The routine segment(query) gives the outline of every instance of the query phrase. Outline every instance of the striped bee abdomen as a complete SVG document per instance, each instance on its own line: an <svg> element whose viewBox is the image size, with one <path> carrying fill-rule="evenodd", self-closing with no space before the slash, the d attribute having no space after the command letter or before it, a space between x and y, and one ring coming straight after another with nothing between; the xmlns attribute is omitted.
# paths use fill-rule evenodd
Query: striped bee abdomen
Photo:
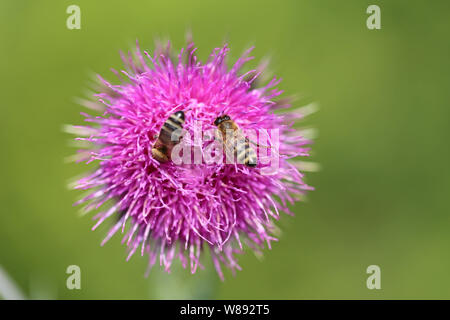
<svg viewBox="0 0 450 320"><path fill-rule="evenodd" d="M165 162L169 160L173 146L179 143L181 137L183 125L185 120L185 116L183 111L178 111L169 117L163 125L161 129L157 140L152 148L152 157L161 162Z"/></svg>
<svg viewBox="0 0 450 320"><path fill-rule="evenodd" d="M249 142L248 139L244 139L246 140L239 139L241 140L237 140L236 151L237 162L242 164L242 163L250 167L255 167L257 164L257 157L256 153L253 148L252 149Z"/></svg>

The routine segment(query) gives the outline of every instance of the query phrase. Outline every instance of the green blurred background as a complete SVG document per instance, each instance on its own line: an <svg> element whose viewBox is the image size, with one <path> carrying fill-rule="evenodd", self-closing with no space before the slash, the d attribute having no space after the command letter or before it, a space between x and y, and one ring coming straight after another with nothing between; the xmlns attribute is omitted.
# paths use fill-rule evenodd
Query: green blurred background
<svg viewBox="0 0 450 320"><path fill-rule="evenodd" d="M204 1L2 1L0 5L0 64L1 68L0 185L0 264L30 298L87 299L131 299L199 297L265 299L360 299L450 298L449 131L450 109L450 44L448 40L450 5L448 1ZM80 218L72 204L80 195L66 188L68 180L86 170L85 165L67 164L63 160L75 151L68 143L72 136L61 132L62 124L79 124L83 118L78 113L85 110L72 99L82 95L92 71L113 79L110 67L121 68L118 50L129 48L138 37L143 48L152 50L154 37L169 37L176 48L182 47L187 28L192 29L199 55L203 58L226 38L230 42L234 59L249 45L257 45L254 54L258 60L270 53L275 74L283 78L282 86L288 94L301 93L318 102L321 110L307 121L319 130L312 158L323 166L321 172L308 174L308 183L316 187L305 202L295 206L296 217L284 215L279 224L284 234L260 262L250 251L238 258L243 270L234 277L228 272L222 284L210 270L209 257L204 258L207 268L193 276L187 271L177 270L170 277L155 267L148 278L143 277L148 260L137 255L125 263L126 253L119 234L102 249L99 244L107 228L91 232L91 216ZM66 267L72 264L80 265L82 273L82 290L66 290ZM371 3L381 6L382 30L368 30L366 9ZM381 266L381 290L367 290L366 285L366 268L373 264ZM81 6L81 30L68 30L66 9L71 3Z"/></svg>

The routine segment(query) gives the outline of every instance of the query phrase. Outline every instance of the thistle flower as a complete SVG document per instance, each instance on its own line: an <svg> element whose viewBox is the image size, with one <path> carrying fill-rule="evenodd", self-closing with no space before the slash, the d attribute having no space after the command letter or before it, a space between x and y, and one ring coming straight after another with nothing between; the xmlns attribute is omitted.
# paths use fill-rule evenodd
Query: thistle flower
<svg viewBox="0 0 450 320"><path fill-rule="evenodd" d="M206 62L202 63L196 56L193 42L189 43L175 58L168 42L167 46L158 45L153 54L141 51L137 43L135 51L121 56L126 68L120 72L113 70L120 80L120 84L112 84L99 76L96 101L83 101L86 106L102 113L99 117L83 113L87 125L73 126L70 131L82 136L76 139L88 144L87 149L79 150L76 161L98 162L98 168L77 181L73 187L90 192L75 204L84 204L86 212L102 207L108 207L95 216L95 229L109 218L114 222L102 245L120 230L129 251L128 259L137 251L149 257L149 269L158 261L169 272L174 259L178 258L184 267L189 265L192 273L202 266L200 259L204 248L208 246L218 275L223 279L222 266L240 270L235 254L241 253L245 244L259 254L266 245L270 248L276 232L274 221L278 220L281 212L289 213L288 204L296 201L306 190L310 190L296 164L289 162L291 158L308 155L310 141L292 127L295 120L304 116L298 112L287 112L291 102L277 97L283 92L275 88L280 82L275 78L263 84L259 80L264 79L265 63L246 73L240 72L244 64L251 59L249 49L228 69L226 61L229 50L227 45L213 50ZM261 161L254 169L241 164L213 163L185 163L177 164L172 161L162 163L153 158L151 150L165 121L176 111L184 111L186 115L183 128L190 137L195 136L195 124L201 123L203 130L215 129L214 120L220 115L227 114L244 130L250 129L279 130L279 144L269 139L267 149L257 144L254 149L280 155L275 172L264 174L263 169L269 166ZM201 141L195 148L206 148L212 141ZM181 145L192 144L191 140L184 135Z"/></svg>

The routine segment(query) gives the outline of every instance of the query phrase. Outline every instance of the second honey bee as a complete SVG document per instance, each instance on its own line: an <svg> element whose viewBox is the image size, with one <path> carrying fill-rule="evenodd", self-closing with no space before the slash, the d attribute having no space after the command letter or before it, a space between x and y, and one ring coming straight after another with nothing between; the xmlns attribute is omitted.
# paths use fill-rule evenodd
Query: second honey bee
<svg viewBox="0 0 450 320"><path fill-rule="evenodd" d="M178 111L173 114L168 118L164 124L161 129L158 137L151 150L153 158L161 162L168 162L171 158L171 153L174 146L180 142L181 136L181 131L185 120L185 116L183 111Z"/></svg>
<svg viewBox="0 0 450 320"><path fill-rule="evenodd" d="M214 123L217 127L220 134L218 136L219 140L221 140L227 154L235 155L238 163L242 163L249 167L255 167L257 164L257 156L255 150L251 148L249 140L245 137L243 133L237 124L227 115L223 115L216 118Z"/></svg>

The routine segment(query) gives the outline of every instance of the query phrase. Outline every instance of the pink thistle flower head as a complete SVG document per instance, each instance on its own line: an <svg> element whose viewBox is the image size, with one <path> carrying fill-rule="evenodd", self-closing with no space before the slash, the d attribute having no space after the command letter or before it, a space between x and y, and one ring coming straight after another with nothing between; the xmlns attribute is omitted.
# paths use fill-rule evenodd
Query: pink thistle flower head
<svg viewBox="0 0 450 320"><path fill-rule="evenodd" d="M138 45L133 53L121 54L126 68L120 72L113 70L119 79L119 84L113 84L100 77L94 101L83 101L86 106L99 112L96 116L83 113L86 125L71 127L71 132L80 135L77 139L88 143L88 148L78 151L76 160L80 162L98 162L97 168L76 182L73 188L87 190L88 194L75 204L84 204L84 211L106 207L95 215L94 229L109 218L114 222L102 245L120 230L129 251L128 259L137 251L149 258L149 268L158 262L168 273L175 257L194 274L201 265L202 251L208 246L218 275L223 279L222 265L234 271L240 268L235 257L246 245L258 252L275 240L276 229L274 223L280 216L280 212L290 213L287 205L297 200L305 191L310 189L292 158L308 155L310 141L293 128L294 121L304 116L298 112L286 112L291 103L286 99L277 99L282 92L276 88L280 81L274 78L264 83L265 63L246 73L240 71L245 63L251 59L249 50L228 68L226 60L229 50L228 46L214 49L205 63L196 58L194 44L190 43L174 58L169 46L157 46L153 54L141 51ZM266 137L264 144L252 144L250 138L244 138L245 147L232 149L237 153L253 148L259 160L254 166L223 161L208 161L204 156L212 144L221 146L226 143L221 139L196 138L209 130L214 137L218 137L217 118L225 115L231 119L241 133L247 130L257 131L257 135ZM182 149L182 157L161 161L152 156L152 151L170 117L181 110L184 114L183 135L179 143L174 145Z"/></svg>

